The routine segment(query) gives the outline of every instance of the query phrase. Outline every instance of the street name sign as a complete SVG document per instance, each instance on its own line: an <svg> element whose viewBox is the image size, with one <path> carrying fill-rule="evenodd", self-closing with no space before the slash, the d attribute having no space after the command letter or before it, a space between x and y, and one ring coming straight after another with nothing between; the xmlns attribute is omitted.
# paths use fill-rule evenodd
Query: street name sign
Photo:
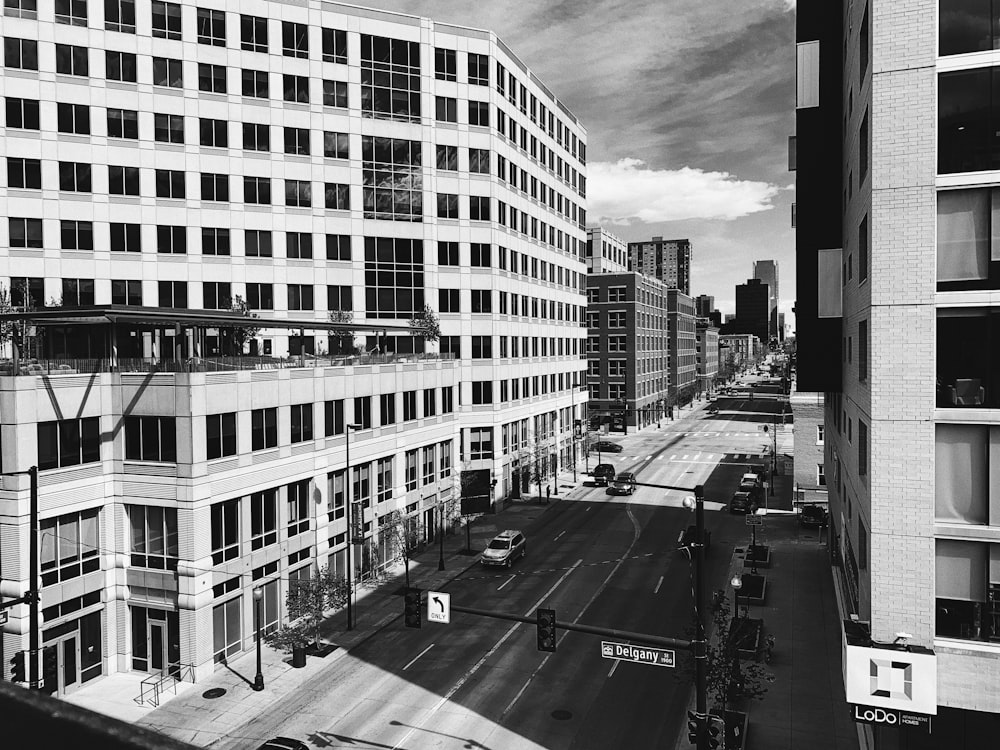
<svg viewBox="0 0 1000 750"><path fill-rule="evenodd" d="M601 657L612 659L665 667L675 667L675 650L661 649L622 643L601 641Z"/></svg>
<svg viewBox="0 0 1000 750"><path fill-rule="evenodd" d="M745 517L745 521L746 525L750 526L763 525L763 516L755 514L748 513Z"/></svg>
<svg viewBox="0 0 1000 750"><path fill-rule="evenodd" d="M450 594L438 592L429 591L427 595L427 618L429 622L435 622L447 624L450 623Z"/></svg>

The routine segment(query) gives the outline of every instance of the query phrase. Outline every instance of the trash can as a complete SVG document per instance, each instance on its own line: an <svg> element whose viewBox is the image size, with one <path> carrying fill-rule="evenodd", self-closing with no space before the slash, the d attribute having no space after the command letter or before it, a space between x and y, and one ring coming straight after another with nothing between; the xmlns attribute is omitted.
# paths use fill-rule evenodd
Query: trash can
<svg viewBox="0 0 1000 750"><path fill-rule="evenodd" d="M292 655L292 668L303 668L306 664L306 647L302 645L293 646Z"/></svg>

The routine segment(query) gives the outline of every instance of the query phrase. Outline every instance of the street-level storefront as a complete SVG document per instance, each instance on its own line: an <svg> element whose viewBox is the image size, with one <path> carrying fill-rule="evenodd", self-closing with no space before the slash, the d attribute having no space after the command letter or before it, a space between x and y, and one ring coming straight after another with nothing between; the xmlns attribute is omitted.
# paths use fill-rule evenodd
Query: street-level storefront
<svg viewBox="0 0 1000 750"><path fill-rule="evenodd" d="M103 606L100 601L99 592L95 592L96 598L92 595L64 602L59 606L45 609L70 608L80 605L82 612L42 630L43 676L48 690L58 695L70 694L84 684L103 674ZM87 611L82 609L84 599L92 600L87 607ZM55 684L49 682L54 676Z"/></svg>

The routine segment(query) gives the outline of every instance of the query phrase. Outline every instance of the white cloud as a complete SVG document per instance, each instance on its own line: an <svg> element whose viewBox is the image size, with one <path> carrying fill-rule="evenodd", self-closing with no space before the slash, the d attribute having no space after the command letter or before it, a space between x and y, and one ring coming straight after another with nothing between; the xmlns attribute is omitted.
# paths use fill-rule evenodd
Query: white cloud
<svg viewBox="0 0 1000 750"><path fill-rule="evenodd" d="M588 221L613 224L654 223L692 219L717 219L730 220L773 208L771 202L781 189L766 182L740 180L725 172L708 172L687 167L677 170L657 170L647 168L642 160L627 158L614 163L600 162L588 164Z"/></svg>

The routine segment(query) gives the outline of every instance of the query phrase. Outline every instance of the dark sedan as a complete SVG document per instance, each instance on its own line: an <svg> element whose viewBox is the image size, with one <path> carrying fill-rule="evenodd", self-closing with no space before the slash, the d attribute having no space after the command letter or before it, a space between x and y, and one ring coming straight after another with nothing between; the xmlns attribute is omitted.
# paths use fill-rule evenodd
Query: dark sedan
<svg viewBox="0 0 1000 750"><path fill-rule="evenodd" d="M591 445L591 450L597 452L618 453L622 452L623 448L620 444L608 441L597 441Z"/></svg>
<svg viewBox="0 0 1000 750"><path fill-rule="evenodd" d="M827 525L827 521L828 513L825 507L818 505L806 505L802 507L799 517L799 521L802 526L809 527L822 527Z"/></svg>

